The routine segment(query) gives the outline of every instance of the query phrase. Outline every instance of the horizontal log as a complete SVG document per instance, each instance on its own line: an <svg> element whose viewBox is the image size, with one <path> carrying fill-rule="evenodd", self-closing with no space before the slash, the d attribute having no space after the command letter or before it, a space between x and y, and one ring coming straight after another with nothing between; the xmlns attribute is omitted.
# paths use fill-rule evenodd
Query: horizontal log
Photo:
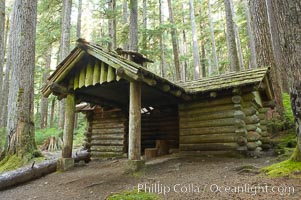
<svg viewBox="0 0 301 200"><path fill-rule="evenodd" d="M214 150L218 151L229 150L236 150L238 148L238 144L236 143L204 143L202 144L180 144L180 151L210 151Z"/></svg>
<svg viewBox="0 0 301 200"><path fill-rule="evenodd" d="M234 105L232 104L229 104L225 105L221 105L215 106L203 107L191 109L181 110L179 110L179 116L181 117L182 115L191 114L206 114L210 113L219 112L230 110L234 110Z"/></svg>
<svg viewBox="0 0 301 200"><path fill-rule="evenodd" d="M94 160L95 160L99 158L103 158L116 157L123 157L123 153L119 152L91 152L91 159Z"/></svg>
<svg viewBox="0 0 301 200"><path fill-rule="evenodd" d="M260 120L258 116L256 115L251 115L253 116L249 116L245 118L246 125L247 124L256 124L260 122Z"/></svg>
<svg viewBox="0 0 301 200"><path fill-rule="evenodd" d="M179 117L180 122L197 121L207 120L214 119L218 119L233 118L234 116L235 110L226 110L228 111L223 111L219 112L209 113L205 115L201 114L197 114L181 113L180 118Z"/></svg>
<svg viewBox="0 0 301 200"><path fill-rule="evenodd" d="M183 144L192 144L209 143L221 143L236 142L238 141L238 137L239 137L237 134L233 133L232 134L228 133L229 134L220 134L202 135L185 136L181 136L180 139L180 143Z"/></svg>
<svg viewBox="0 0 301 200"><path fill-rule="evenodd" d="M243 120L232 118L228 118L226 119L212 120L197 122L180 122L180 129L185 128L193 128L210 127L229 126L231 125L236 126L244 126L244 124L245 124Z"/></svg>
<svg viewBox="0 0 301 200"><path fill-rule="evenodd" d="M41 177L56 171L57 164L57 160L50 160L52 161L47 161L37 164L36 164L32 167L33 166L24 167L13 171L2 173L0 175L0 190L1 190L30 181Z"/></svg>
<svg viewBox="0 0 301 200"><path fill-rule="evenodd" d="M246 137L248 141L249 142L253 142L257 141L261 139L261 135L258 133L254 131L249 131L251 132L248 132Z"/></svg>
<svg viewBox="0 0 301 200"><path fill-rule="evenodd" d="M256 131L256 130L258 126L259 125L253 124L247 124L246 127L247 131Z"/></svg>
<svg viewBox="0 0 301 200"><path fill-rule="evenodd" d="M124 147L122 146L92 146L91 149L92 154L94 152L121 152L122 154Z"/></svg>
<svg viewBox="0 0 301 200"><path fill-rule="evenodd" d="M247 115L245 116L251 116L257 113L257 110L256 109L251 107L252 108L246 108L241 110Z"/></svg>
<svg viewBox="0 0 301 200"><path fill-rule="evenodd" d="M122 128L116 128L114 129L93 129L92 131L92 135L97 134L116 134L125 133L125 130Z"/></svg>
<svg viewBox="0 0 301 200"><path fill-rule="evenodd" d="M237 127L231 126L224 126L220 127L213 127L195 128L181 128L180 131L180 135L203 135L210 134L227 133L231 133L235 132L236 128Z"/></svg>
<svg viewBox="0 0 301 200"><path fill-rule="evenodd" d="M119 145L123 145L124 143L124 141L122 140L92 140L91 143L92 146L97 145L112 145L110 146Z"/></svg>
<svg viewBox="0 0 301 200"><path fill-rule="evenodd" d="M95 129L105 129L120 128L124 128L126 127L125 124L121 123L110 123L104 124L96 123L92 125L92 128Z"/></svg>
<svg viewBox="0 0 301 200"><path fill-rule="evenodd" d="M124 139L125 137L125 135L123 134L110 134L102 135L104 134L100 135L95 135L95 133L92 137L92 140L105 140L120 139Z"/></svg>
<svg viewBox="0 0 301 200"><path fill-rule="evenodd" d="M208 107L220 105L223 105L232 104L232 97L223 97L225 98L220 98L212 100L212 99L205 101L197 102L193 103L181 104L179 105L179 109L182 110L192 109Z"/></svg>

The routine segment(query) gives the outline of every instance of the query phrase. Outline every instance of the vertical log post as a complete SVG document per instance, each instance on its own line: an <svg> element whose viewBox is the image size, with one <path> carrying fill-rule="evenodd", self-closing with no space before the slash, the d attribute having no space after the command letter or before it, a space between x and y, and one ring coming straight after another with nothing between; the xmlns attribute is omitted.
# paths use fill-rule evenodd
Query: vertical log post
<svg viewBox="0 0 301 200"><path fill-rule="evenodd" d="M141 158L141 83L136 81L132 81L134 82L130 82L129 107L129 146L128 155L129 159L126 171L128 173L133 173L138 171L144 168L144 162Z"/></svg>
<svg viewBox="0 0 301 200"><path fill-rule="evenodd" d="M140 160L141 148L141 84L142 83L134 81L136 82L130 82L130 87L129 112L129 160Z"/></svg>
<svg viewBox="0 0 301 200"><path fill-rule="evenodd" d="M74 126L75 103L75 99L74 94L69 93L66 98L66 105L65 120L64 129L63 142L62 157L63 158L58 161L58 170L65 171L73 167L74 165L74 159L72 159L73 138Z"/></svg>

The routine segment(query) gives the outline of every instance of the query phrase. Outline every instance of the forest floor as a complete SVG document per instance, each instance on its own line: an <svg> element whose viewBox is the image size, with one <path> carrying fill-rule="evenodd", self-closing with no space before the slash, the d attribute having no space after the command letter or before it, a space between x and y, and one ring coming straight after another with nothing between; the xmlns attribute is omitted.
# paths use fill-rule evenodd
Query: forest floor
<svg viewBox="0 0 301 200"><path fill-rule="evenodd" d="M161 195L163 199L245 199L301 199L301 189L300 178L290 178L286 177L278 178L271 178L257 173L257 169L271 164L277 162L276 157L266 156L259 158L242 158L200 157L179 157L170 156L166 157L162 157L148 163L144 173L134 175L127 175L124 173L127 160L123 159L91 162L85 165L78 166L69 171L63 173L59 172L51 174L39 179L17 187L0 192L0 200L30 200L34 199L43 200L99 200L104 199L109 195L120 191L137 189L139 187L157 193L166 191L165 195ZM267 190L254 187L259 185L265 187Z"/></svg>

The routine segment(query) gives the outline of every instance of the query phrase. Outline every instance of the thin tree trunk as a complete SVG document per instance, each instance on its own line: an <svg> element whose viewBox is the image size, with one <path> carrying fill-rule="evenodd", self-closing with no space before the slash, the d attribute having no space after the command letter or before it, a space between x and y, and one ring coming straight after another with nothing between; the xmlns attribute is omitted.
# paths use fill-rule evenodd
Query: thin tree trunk
<svg viewBox="0 0 301 200"><path fill-rule="evenodd" d="M40 128L43 129L47 127L48 115L48 98L41 97L41 101L40 105L41 111L41 115ZM51 57L52 49L52 45L50 45L46 53L45 64L46 62L45 69L44 68L45 72L44 71L42 82L44 83L46 82L49 75L51 63Z"/></svg>
<svg viewBox="0 0 301 200"><path fill-rule="evenodd" d="M117 44L116 37L116 19L115 15L116 7L116 0L109 0L108 3L108 7L110 11L109 13L110 13L108 17L108 23L109 29L108 27L109 33L109 37L111 40L108 45L108 49L111 50L116 49L116 42Z"/></svg>
<svg viewBox="0 0 301 200"><path fill-rule="evenodd" d="M77 23L77 30L76 34L77 38L80 38L81 36L81 24L82 18L81 20L82 16L82 0L78 0L78 8Z"/></svg>
<svg viewBox="0 0 301 200"><path fill-rule="evenodd" d="M211 2L212 1L208 0L208 8L209 14L208 12L209 18L210 28L210 32L212 48L212 52L214 60L214 70L210 70L209 76L210 76L216 73L218 76L219 72L219 64L217 55L216 50L216 45L214 31L213 21L212 16L211 6Z"/></svg>
<svg viewBox="0 0 301 200"><path fill-rule="evenodd" d="M129 50L136 51L138 51L138 1L136 0L130 0L130 43Z"/></svg>
<svg viewBox="0 0 301 200"><path fill-rule="evenodd" d="M8 111L7 134L7 141L5 153L8 157L13 154L25 159L27 154L31 154L35 148L34 135L33 107L34 103L34 77L35 55L35 46L37 7L37 0L16 0L13 9L13 15L14 15L11 28L17 28L12 30L10 36L12 40L11 53L12 75L12 77L9 91L9 99L10 105ZM32 157L26 157L30 159Z"/></svg>
<svg viewBox="0 0 301 200"><path fill-rule="evenodd" d="M51 102L51 106L50 121L50 128L54 127L54 119L55 105L55 98L53 98Z"/></svg>
<svg viewBox="0 0 301 200"><path fill-rule="evenodd" d="M194 79L197 79L201 77L204 77L202 73L202 70L200 70L200 62L199 51L197 35L196 30L195 16L194 11L194 7L193 0L189 0L190 14L191 24L192 34L193 52L194 70Z"/></svg>
<svg viewBox="0 0 301 200"><path fill-rule="evenodd" d="M187 55L187 41L186 34L185 30L182 31L183 39L182 50L182 54L183 56ZM182 63L183 67L182 65L182 81L184 81L184 83L187 79L186 80L187 76L187 69L188 67L186 59L184 59ZM184 16L183 18L183 25L184 23Z"/></svg>
<svg viewBox="0 0 301 200"><path fill-rule="evenodd" d="M3 68L4 64L5 50L5 15L5 0L0 0L0 94L2 94L3 78ZM0 98L0 106L2 106L2 98Z"/></svg>
<svg viewBox="0 0 301 200"><path fill-rule="evenodd" d="M62 28L60 52L60 61L61 61L69 54L70 48L70 39L71 19L71 14L72 4L72 0L63 0L62 22ZM61 100L60 103L59 123L59 129L63 130L64 126L65 118L65 100Z"/></svg>
<svg viewBox="0 0 301 200"><path fill-rule="evenodd" d="M244 64L242 50L240 39L238 28L238 27L235 21L236 16L235 13L234 5L232 0L230 0L232 14L234 27L236 41L237 47L238 56L239 60L240 70L244 70L245 69Z"/></svg>
<svg viewBox="0 0 301 200"><path fill-rule="evenodd" d="M165 65L166 67L165 60L164 43L164 32L162 32L159 37L160 37L160 64L161 76L164 77L165 77ZM159 18L160 28L162 25L162 2L163 1L159 0Z"/></svg>
<svg viewBox="0 0 301 200"><path fill-rule="evenodd" d="M226 15L227 32L228 44L228 48L230 63L230 70L233 71L240 71L238 55L236 41L235 34L235 30L232 12L231 7L231 0L224 0Z"/></svg>
<svg viewBox="0 0 301 200"><path fill-rule="evenodd" d="M251 57L250 58L250 67L253 68L257 68L257 61L256 56L255 43L253 29L251 23L251 19L249 7L248 2L248 0L244 0L244 6L246 14L247 25L248 29L248 33L249 45Z"/></svg>
<svg viewBox="0 0 301 200"><path fill-rule="evenodd" d="M127 24L128 22L128 11L127 0L123 0L123 24ZM128 50L129 46L128 41L128 39L124 41L123 44L123 49Z"/></svg>
<svg viewBox="0 0 301 200"><path fill-rule="evenodd" d="M206 59L206 55L205 46L202 42L201 46L202 52L202 62L201 60L202 71L203 77L206 77L206 61L205 63Z"/></svg>
<svg viewBox="0 0 301 200"><path fill-rule="evenodd" d="M172 4L171 0L167 0L168 4L169 14L169 18L170 22L172 25L171 32L172 42L174 58L175 70L175 80L179 81L180 80L181 80L180 66L179 53L178 37L177 32L175 26L173 11Z"/></svg>
<svg viewBox="0 0 301 200"><path fill-rule="evenodd" d="M271 67L271 77L274 91L277 110L281 115L283 113L282 92L279 81L279 76L275 60L273 53L271 33L270 29L269 24L267 9L266 2L261 0L254 0L250 2L251 12L253 19L253 23L255 38L256 55L257 59L257 63L259 67L267 67L265 66Z"/></svg>
<svg viewBox="0 0 301 200"><path fill-rule="evenodd" d="M147 29L147 4L146 0L143 0L143 27L144 31L143 29L142 42L142 49L145 50L147 49L147 31L146 33Z"/></svg>

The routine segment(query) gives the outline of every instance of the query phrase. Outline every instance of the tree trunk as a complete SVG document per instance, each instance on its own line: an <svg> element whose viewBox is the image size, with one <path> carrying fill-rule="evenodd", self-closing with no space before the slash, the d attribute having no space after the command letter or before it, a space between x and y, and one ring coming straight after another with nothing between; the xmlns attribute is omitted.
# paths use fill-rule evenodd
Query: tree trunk
<svg viewBox="0 0 301 200"><path fill-rule="evenodd" d="M124 0L123 3L123 24L127 24L128 22L128 7L127 0ZM124 41L123 44L123 48L124 50L128 50L129 48L128 39Z"/></svg>
<svg viewBox="0 0 301 200"><path fill-rule="evenodd" d="M209 0L208 1L208 11L210 27L210 32L212 48L212 52L214 59L214 69L212 70L210 70L209 76L216 74L219 75L219 65L216 49L215 37L214 33L214 29L212 17L211 5L211 1Z"/></svg>
<svg viewBox="0 0 301 200"><path fill-rule="evenodd" d="M2 94L3 78L3 68L4 64L5 50L5 15L5 0L0 0L0 94ZM0 106L2 106L2 98L0 98Z"/></svg>
<svg viewBox="0 0 301 200"><path fill-rule="evenodd" d="M80 38L81 36L81 26L82 10L82 0L78 0L78 8L77 23L77 30L76 34L77 38Z"/></svg>
<svg viewBox="0 0 301 200"><path fill-rule="evenodd" d="M142 42L142 49L145 50L147 49L147 4L146 0L143 0L143 27L144 31L143 29Z"/></svg>
<svg viewBox="0 0 301 200"><path fill-rule="evenodd" d="M270 29L269 24L267 9L266 2L261 0L254 0L250 2L251 13L253 19L253 23L255 38L255 42L257 63L259 67L264 67L268 66L271 67L271 79L274 91L276 103L277 111L281 114L283 113L282 92L279 81L280 79L279 72L277 69L273 53L271 33Z"/></svg>
<svg viewBox="0 0 301 200"><path fill-rule="evenodd" d="M248 37L249 41L250 55L250 68L257 68L257 61L256 56L255 43L253 29L251 23L252 23L251 20L250 12L248 2L248 0L244 0L244 6L246 14L247 25L248 29Z"/></svg>
<svg viewBox="0 0 301 200"><path fill-rule="evenodd" d="M238 55L236 41L235 34L235 30L232 12L231 5L231 1L233 0L224 0L226 15L227 32L228 42L228 48L230 63L230 70L233 71L240 71Z"/></svg>
<svg viewBox="0 0 301 200"><path fill-rule="evenodd" d="M55 98L53 98L51 103L51 107L50 120L50 128L54 127L54 119L55 105Z"/></svg>
<svg viewBox="0 0 301 200"><path fill-rule="evenodd" d="M130 0L130 43L129 50L136 51L138 51L138 1L136 0Z"/></svg>
<svg viewBox="0 0 301 200"><path fill-rule="evenodd" d="M276 20L277 26L278 31L279 29L280 44L280 48L284 64L286 65L281 66L286 69L284 69L288 78L290 87L290 94L293 113L295 118L297 139L297 144L295 152L292 157L292 160L296 161L301 162L301 67L300 69L301 61L301 36L300 38L301 32L301 12L300 14L301 4L299 0L282 1L284 0L272 0L272 5L274 12L274 16Z"/></svg>
<svg viewBox="0 0 301 200"><path fill-rule="evenodd" d="M164 77L165 77L165 60L164 43L164 32L163 32L159 35L160 41L160 66L161 76ZM162 25L162 2L163 1L159 0L159 18L160 28Z"/></svg>
<svg viewBox="0 0 301 200"><path fill-rule="evenodd" d="M201 60L202 72L203 76L206 77L206 56L205 45L202 43L201 47L202 51L202 62Z"/></svg>
<svg viewBox="0 0 301 200"><path fill-rule="evenodd" d="M26 156L29 154L35 149L34 134L33 107L34 103L34 77L35 55L36 18L37 16L37 0L17 0L14 2L13 13L13 19L11 28L13 29L10 36L12 42L10 58L12 67L12 75L9 93L9 99L10 105L8 109L7 138L5 153L8 157L13 154L26 159L31 159L31 156Z"/></svg>
<svg viewBox="0 0 301 200"><path fill-rule="evenodd" d="M187 56L187 39L185 29L183 29L182 32L182 44L181 53L183 57ZM187 79L187 71L188 67L187 64L187 60L185 59L183 59L182 64L182 71L181 69L182 74L181 76L183 82L184 80L184 83ZM183 13L182 19L182 23L185 24L185 14ZM185 4L183 4L183 8L185 9Z"/></svg>
<svg viewBox="0 0 301 200"><path fill-rule="evenodd" d="M109 37L111 40L108 45L108 49L111 50L116 49L116 19L115 15L116 9L116 0L109 0L108 3L108 7L110 11L109 14L108 18L109 22L108 24L109 28Z"/></svg>
<svg viewBox="0 0 301 200"><path fill-rule="evenodd" d="M232 0L230 0L232 14L234 26L235 35L237 47L238 56L239 60L240 70L244 70L244 64L242 50L240 39L238 27L235 21L235 17L236 18L234 5Z"/></svg>
<svg viewBox="0 0 301 200"><path fill-rule="evenodd" d="M175 26L173 11L172 4L171 0L167 0L168 4L169 14L169 18L170 22L172 25L171 32L172 42L174 58L175 70L175 80L179 81L180 80L181 80L180 66L179 53L178 37L177 32Z"/></svg>
<svg viewBox="0 0 301 200"><path fill-rule="evenodd" d="M71 14L72 4L72 0L63 0L62 20L62 30L60 46L60 59L58 60L62 61L69 53L70 49L70 39L71 19ZM65 118L65 100L61 100L60 102L59 119L59 129L63 130L64 126Z"/></svg>
<svg viewBox="0 0 301 200"><path fill-rule="evenodd" d="M48 98L41 97L40 110L41 115L40 128L43 129L47 127L48 115ZM42 82L44 83L46 82L49 75L51 63L51 57L52 49L52 45L50 45L48 49L47 49L45 61L45 67Z"/></svg>
<svg viewBox="0 0 301 200"><path fill-rule="evenodd" d="M200 62L199 51L197 35L196 30L195 16L194 11L194 7L193 0L189 0L190 14L191 23L192 35L193 52L194 70L194 79L199 79L197 78L203 77L202 71L200 69Z"/></svg>
<svg viewBox="0 0 301 200"><path fill-rule="evenodd" d="M280 76L278 80L281 81L280 84L283 92L289 93L289 89L287 75L286 77L285 71L282 66L285 66L285 63L283 61L284 59L282 57L280 46L279 30L278 30L276 21L274 11L272 7L272 3L271 0L266 0L267 12L268 10L269 27L271 35L272 45L272 49L275 61L275 63L277 67L278 75Z"/></svg>

